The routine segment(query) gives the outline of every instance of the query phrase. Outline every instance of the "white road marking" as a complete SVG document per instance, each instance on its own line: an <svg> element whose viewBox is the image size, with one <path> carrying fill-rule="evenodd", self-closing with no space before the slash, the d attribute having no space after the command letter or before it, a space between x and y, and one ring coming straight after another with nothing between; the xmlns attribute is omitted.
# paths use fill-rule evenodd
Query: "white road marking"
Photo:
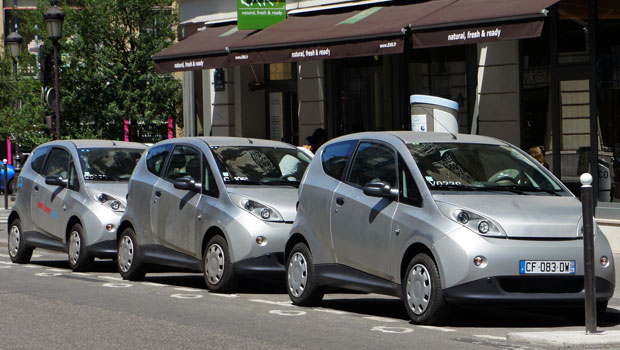
<svg viewBox="0 0 620 350"><path fill-rule="evenodd" d="M283 316L301 316L306 314L306 312L305 311L297 310L270 310L269 313Z"/></svg>
<svg viewBox="0 0 620 350"><path fill-rule="evenodd" d="M33 254L32 257L34 258L38 258L43 256L40 254Z"/></svg>
<svg viewBox="0 0 620 350"><path fill-rule="evenodd" d="M151 286L161 287L165 287L168 285L158 283L150 282L141 282L141 284Z"/></svg>
<svg viewBox="0 0 620 350"><path fill-rule="evenodd" d="M258 299L250 299L250 301L260 303L275 305L284 306L293 306L291 302L290 301L286 302L277 301L273 301Z"/></svg>
<svg viewBox="0 0 620 350"><path fill-rule="evenodd" d="M320 308L316 308L312 310L326 313L337 314L342 315L347 314L347 312L335 310Z"/></svg>
<svg viewBox="0 0 620 350"><path fill-rule="evenodd" d="M387 323L391 323L398 322L398 320L383 317L375 316L365 316L367 317L363 317L363 318L368 320L382 322Z"/></svg>
<svg viewBox="0 0 620 350"><path fill-rule="evenodd" d="M497 340L501 340L505 341L506 339L506 337L495 336L487 335L474 335L475 337L487 339Z"/></svg>
<svg viewBox="0 0 620 350"><path fill-rule="evenodd" d="M123 279L119 277L107 276L97 276L98 278L111 280L118 281L122 281Z"/></svg>
<svg viewBox="0 0 620 350"><path fill-rule="evenodd" d="M0 266L0 269L7 269L12 267L9 265L5 265L7 266Z"/></svg>
<svg viewBox="0 0 620 350"><path fill-rule="evenodd" d="M238 295L234 294L223 294L211 292L208 293L211 295L220 297L229 298L238 298Z"/></svg>
<svg viewBox="0 0 620 350"><path fill-rule="evenodd" d="M65 272L67 271L63 269L49 268L45 270L48 270L46 271L59 272Z"/></svg>
<svg viewBox="0 0 620 350"><path fill-rule="evenodd" d="M11 265L14 263L10 262L0 261L0 264Z"/></svg>
<svg viewBox="0 0 620 350"><path fill-rule="evenodd" d="M399 334L410 333L414 331L412 328L398 327L393 327L377 326L370 329L373 331L379 331L384 333Z"/></svg>
<svg viewBox="0 0 620 350"><path fill-rule="evenodd" d="M172 298L187 299L198 299L203 297L203 295L197 294L172 294L171 296Z"/></svg>
<svg viewBox="0 0 620 350"><path fill-rule="evenodd" d="M194 292L201 293L206 291L202 289L191 288L181 287L177 287L179 288L174 288L174 289L179 291Z"/></svg>
<svg viewBox="0 0 620 350"><path fill-rule="evenodd" d="M62 274L60 273L50 273L45 272L41 273L38 273L34 275L37 276L48 277L55 276L59 276Z"/></svg>
<svg viewBox="0 0 620 350"><path fill-rule="evenodd" d="M31 264L27 265L22 265L27 268L38 269L43 268L40 266L34 265L30 265Z"/></svg>
<svg viewBox="0 0 620 350"><path fill-rule="evenodd" d="M10 258L11 257L7 254L0 254L0 257L6 258Z"/></svg>
<svg viewBox="0 0 620 350"><path fill-rule="evenodd" d="M454 332L457 330L452 329L439 327L433 326L428 326L420 325L416 327L427 329L440 331L445 332Z"/></svg>
<svg viewBox="0 0 620 350"><path fill-rule="evenodd" d="M132 287L132 285L131 284L123 283L105 283L101 286L113 288L125 288Z"/></svg>
<svg viewBox="0 0 620 350"><path fill-rule="evenodd" d="M85 276L91 276L87 273L81 272L71 272L72 275Z"/></svg>

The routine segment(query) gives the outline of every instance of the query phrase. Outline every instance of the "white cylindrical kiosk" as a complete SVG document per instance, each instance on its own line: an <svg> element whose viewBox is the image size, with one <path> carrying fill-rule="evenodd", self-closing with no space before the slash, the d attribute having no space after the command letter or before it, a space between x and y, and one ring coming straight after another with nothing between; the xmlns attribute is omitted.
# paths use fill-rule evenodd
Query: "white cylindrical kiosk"
<svg viewBox="0 0 620 350"><path fill-rule="evenodd" d="M459 107L458 103L448 99L426 95L410 95L411 113L411 125L413 131L446 132L455 134L458 133L458 123L456 118Z"/></svg>

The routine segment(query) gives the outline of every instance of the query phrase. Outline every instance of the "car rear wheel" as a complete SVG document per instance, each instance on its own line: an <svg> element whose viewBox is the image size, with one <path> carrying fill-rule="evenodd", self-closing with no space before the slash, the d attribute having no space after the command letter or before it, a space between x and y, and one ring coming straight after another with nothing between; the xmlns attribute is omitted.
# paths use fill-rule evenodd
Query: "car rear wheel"
<svg viewBox="0 0 620 350"><path fill-rule="evenodd" d="M26 247L23 241L22 236L21 223L19 219L14 219L9 226L8 249L10 258L13 263L18 263L22 264L30 262L31 256L32 258L33 248Z"/></svg>
<svg viewBox="0 0 620 350"><path fill-rule="evenodd" d="M290 298L295 305L306 306L315 306L321 303L324 293L321 288L317 285L311 253L306 244L302 243L297 243L291 251L286 266L286 276L287 290Z"/></svg>
<svg viewBox="0 0 620 350"><path fill-rule="evenodd" d="M85 271L90 267L94 259L89 255L84 238L83 227L79 224L74 224L70 232L67 244L68 246L68 257L70 268L74 271Z"/></svg>
<svg viewBox="0 0 620 350"><path fill-rule="evenodd" d="M403 301L410 319L417 324L437 324L443 321L448 315L449 310L448 305L444 299L438 268L432 258L421 252L411 260L408 266L402 285L402 289Z"/></svg>
<svg viewBox="0 0 620 350"><path fill-rule="evenodd" d="M140 249L137 243L134 230L130 228L126 228L121 235L118 242L117 257L117 264L119 272L123 279L133 281L142 280L146 273L145 267L141 262Z"/></svg>
<svg viewBox="0 0 620 350"><path fill-rule="evenodd" d="M17 187L15 181L15 179L13 179L9 181L8 186L8 194L12 194L16 193Z"/></svg>
<svg viewBox="0 0 620 350"><path fill-rule="evenodd" d="M229 247L224 237L217 235L209 240L203 254L203 269L204 279L208 289L213 292L222 293L228 292L236 288L238 279L233 270L231 264Z"/></svg>

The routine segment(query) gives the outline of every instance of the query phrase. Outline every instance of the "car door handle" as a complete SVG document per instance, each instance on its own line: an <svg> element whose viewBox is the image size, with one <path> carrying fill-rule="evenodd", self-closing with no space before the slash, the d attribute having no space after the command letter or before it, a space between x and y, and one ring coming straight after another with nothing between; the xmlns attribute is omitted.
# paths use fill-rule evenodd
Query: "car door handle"
<svg viewBox="0 0 620 350"><path fill-rule="evenodd" d="M161 193L162 195L161 191L157 190L156 192L155 190L155 196L159 198L160 196L161 198Z"/></svg>
<svg viewBox="0 0 620 350"><path fill-rule="evenodd" d="M336 198L336 204L340 206L342 206L343 205L345 201L344 202L344 198L340 197Z"/></svg>

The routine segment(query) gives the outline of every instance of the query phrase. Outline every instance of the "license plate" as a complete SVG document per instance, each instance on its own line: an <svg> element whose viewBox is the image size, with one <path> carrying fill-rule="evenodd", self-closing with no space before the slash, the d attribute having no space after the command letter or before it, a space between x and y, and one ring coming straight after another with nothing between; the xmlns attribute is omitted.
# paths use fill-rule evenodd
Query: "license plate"
<svg viewBox="0 0 620 350"><path fill-rule="evenodd" d="M564 261L558 260L520 260L520 274L575 274L575 261L573 260Z"/></svg>

